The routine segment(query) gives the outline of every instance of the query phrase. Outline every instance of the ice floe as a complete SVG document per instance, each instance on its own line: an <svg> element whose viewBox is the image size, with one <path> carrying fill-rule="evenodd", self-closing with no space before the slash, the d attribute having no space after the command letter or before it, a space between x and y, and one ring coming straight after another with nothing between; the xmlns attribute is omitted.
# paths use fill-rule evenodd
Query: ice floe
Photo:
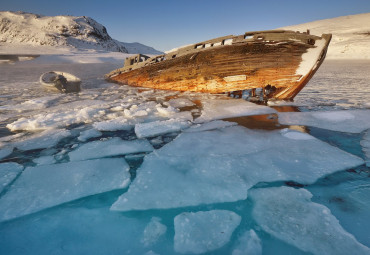
<svg viewBox="0 0 370 255"><path fill-rule="evenodd" d="M195 104L195 103L188 99L184 98L172 98L174 99L170 99L167 103L168 105L176 108L189 107L194 106Z"/></svg>
<svg viewBox="0 0 370 255"><path fill-rule="evenodd" d="M129 154L134 153L146 152L150 152L154 150L152 146L148 141L144 139L132 140L131 141L123 140L120 138L116 137L108 140L100 141L93 141L82 145L73 151L71 151L68 155L71 161L75 161L113 156Z"/></svg>
<svg viewBox="0 0 370 255"><path fill-rule="evenodd" d="M232 234L241 221L241 217L232 211L220 210L213 210L211 211L203 211L192 213L183 213L175 217L174 222L175 229L174 246L176 252L183 253L190 253L199 254L207 252L210 252L222 247L229 242Z"/></svg>
<svg viewBox="0 0 370 255"><path fill-rule="evenodd" d="M50 165L55 163L56 161L54 156L42 156L40 157L35 159L32 161L38 165Z"/></svg>
<svg viewBox="0 0 370 255"><path fill-rule="evenodd" d="M41 113L27 117L22 117L6 126L12 131L23 130L40 130L60 128L65 127L69 125L83 123L89 123L94 121L99 120L105 116L108 105L102 101L96 100L94 103L94 100L85 100L77 103L75 102L63 104L57 106L52 108L48 108L48 112Z"/></svg>
<svg viewBox="0 0 370 255"><path fill-rule="evenodd" d="M13 152L14 148L15 147L9 146L4 146L2 147L0 143L0 159L2 159L8 156Z"/></svg>
<svg viewBox="0 0 370 255"><path fill-rule="evenodd" d="M233 122L219 120L215 120L215 121L208 122L201 124L197 124L192 126L188 129L184 130L184 132L199 132L204 131L218 129L233 126L238 125L237 123Z"/></svg>
<svg viewBox="0 0 370 255"><path fill-rule="evenodd" d="M101 159L78 162L74 162L50 165L44 165L26 168L16 181L13 183L7 192L0 200L0 221L8 220L32 213L83 197L113 190L127 187L130 181L129 167L124 159Z"/></svg>
<svg viewBox="0 0 370 255"><path fill-rule="evenodd" d="M90 139L90 138L94 138L99 137L103 134L101 132L95 129L87 129L89 130L82 131L79 136L78 139L80 141L84 142Z"/></svg>
<svg viewBox="0 0 370 255"><path fill-rule="evenodd" d="M250 230L245 232L244 233L244 234L239 237L237 243L236 247L232 250L232 255L246 255L244 254L251 255L261 255L262 253L262 243L260 239L253 229Z"/></svg>
<svg viewBox="0 0 370 255"><path fill-rule="evenodd" d="M362 147L362 149L365 155L366 160L366 164L369 168L370 166L370 129L366 131L360 143Z"/></svg>
<svg viewBox="0 0 370 255"><path fill-rule="evenodd" d="M275 237L295 246L303 251L315 254L370 254L370 249L360 243L349 233L345 231L327 207L310 201L313 195L308 191L304 189L296 189L288 187L279 187L275 188L263 188L250 191L251 198L255 202L252 213L253 217L262 229Z"/></svg>
<svg viewBox="0 0 370 255"><path fill-rule="evenodd" d="M23 169L23 166L17 163L11 162L7 163L1 163L0 166L0 193L2 193L5 187L9 185L18 175Z"/></svg>
<svg viewBox="0 0 370 255"><path fill-rule="evenodd" d="M363 160L317 139L307 134L288 129L273 131L264 131L252 130L238 126L209 131L182 133L174 140L144 158L144 162L138 170L136 178L130 186L129 190L125 193L112 205L111 209L121 211L173 208L215 203L230 202L247 199L248 189L260 182L293 181L304 184L309 184L313 183L323 176L364 164ZM157 187L167 187L163 189Z"/></svg>
<svg viewBox="0 0 370 255"><path fill-rule="evenodd" d="M24 136L20 139L14 141L12 145L16 147L18 149L24 151L39 149L49 148L53 147L58 144L59 141L71 135L71 132L67 130L63 129L58 129L54 130L46 130L42 132L29 136Z"/></svg>
<svg viewBox="0 0 370 255"><path fill-rule="evenodd" d="M200 123L207 122L212 120L228 118L253 115L258 115L276 113L276 110L266 106L259 105L240 99L229 99L223 100L219 99L217 100L202 100L202 111L201 116L194 121L196 123Z"/></svg>
<svg viewBox="0 0 370 255"><path fill-rule="evenodd" d="M112 131L125 130L129 130L133 129L134 125L130 124L126 117L121 117L123 116L110 120L107 120L93 123L93 127L97 130L102 131Z"/></svg>
<svg viewBox="0 0 370 255"><path fill-rule="evenodd" d="M159 221L161 221L161 219L157 217L153 217L144 230L143 236L141 240L141 241L144 245L146 247L150 246L156 243L160 237L166 233L167 229L167 227Z"/></svg>
<svg viewBox="0 0 370 255"><path fill-rule="evenodd" d="M341 110L339 111L328 111L306 112L282 112L278 113L279 119L279 124L290 125L298 125L311 126L335 131L353 133L360 133L370 128L370 110Z"/></svg>
<svg viewBox="0 0 370 255"><path fill-rule="evenodd" d="M138 138L152 137L155 136L166 134L166 133L177 132L187 128L190 126L190 123L187 121L176 119L169 119L171 120L156 121L145 123L139 123L135 125L135 133Z"/></svg>

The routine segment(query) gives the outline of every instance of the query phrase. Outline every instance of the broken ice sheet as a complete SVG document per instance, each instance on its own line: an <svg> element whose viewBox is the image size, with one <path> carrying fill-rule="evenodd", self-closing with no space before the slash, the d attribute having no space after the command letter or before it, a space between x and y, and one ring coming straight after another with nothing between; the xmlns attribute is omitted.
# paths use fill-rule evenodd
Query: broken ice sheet
<svg viewBox="0 0 370 255"><path fill-rule="evenodd" d="M307 188L313 195L313 200L316 202L327 206L340 222L343 227L344 228L355 236L358 241L369 247L370 247L370 235L369 231L370 227L369 215L370 209L370 186L366 172L362 173L354 173L352 172L345 176L350 176L350 180L331 183L326 182L320 183L320 182ZM361 178L356 180L352 178Z"/></svg>
<svg viewBox="0 0 370 255"><path fill-rule="evenodd" d="M0 143L0 159L2 159L8 156L13 152L14 148L15 147L9 146L4 146L2 147Z"/></svg>
<svg viewBox="0 0 370 255"><path fill-rule="evenodd" d="M148 224L144 230L143 236L141 239L141 241L144 245L146 247L153 245L157 242L160 237L166 233L167 229L167 227L159 221L161 221L161 219L157 217L152 217L151 221Z"/></svg>
<svg viewBox="0 0 370 255"><path fill-rule="evenodd" d="M250 230L245 232L238 239L236 247L232 250L232 255L246 255L244 254L251 255L261 255L262 253L262 243L260 239L253 229Z"/></svg>
<svg viewBox="0 0 370 255"><path fill-rule="evenodd" d="M23 136L22 138L17 140L13 142L13 145L18 149L24 151L39 149L49 148L54 147L57 143L58 145L59 141L71 135L71 132L65 129L58 129L54 130L46 130L42 132L29 136Z"/></svg>
<svg viewBox="0 0 370 255"><path fill-rule="evenodd" d="M176 252L183 253L190 253L199 254L212 251L222 247L230 241L231 236L236 228L238 227L241 221L241 217L232 211L220 210L214 210L210 211L202 211L194 213L183 213L175 217L174 222L175 229L174 246Z"/></svg>
<svg viewBox="0 0 370 255"><path fill-rule="evenodd" d="M343 110L339 111L333 111L301 112L278 112L279 120L278 118L280 124L289 125L298 125L311 126L334 131L353 133L360 133L365 130L370 128L370 110Z"/></svg>
<svg viewBox="0 0 370 255"><path fill-rule="evenodd" d="M143 139L133 140L127 141L117 137L115 137L108 140L102 141L93 141L82 145L73 151L71 151L68 155L71 161L75 161L105 157L135 153L146 152L150 152L154 150L152 146L147 140Z"/></svg>
<svg viewBox="0 0 370 255"><path fill-rule="evenodd" d="M0 166L0 193L2 193L2 192L7 185L12 182L23 169L23 166L17 163L11 162L7 163L1 163Z"/></svg>
<svg viewBox="0 0 370 255"><path fill-rule="evenodd" d="M276 113L276 110L266 106L259 105L240 99L228 99L224 100L218 99L212 100L202 100L202 109L201 116L194 121L196 123L200 123L207 122L213 120L244 116L257 115Z"/></svg>
<svg viewBox="0 0 370 255"><path fill-rule="evenodd" d="M171 119L169 120L160 121L156 121L145 123L140 123L135 125L135 133L138 138L151 137L166 134L166 133L177 132L187 128L190 126L190 122L179 119Z"/></svg>
<svg viewBox="0 0 370 255"><path fill-rule="evenodd" d="M124 194L112 205L111 209L119 211L142 210L165 208L174 208L206 204L239 201L247 198L248 189L260 182L293 181L305 184L309 184L326 175L363 164L363 160L317 139L307 134L287 129L271 131L252 130L238 126L209 131L182 133L174 140L146 157L128 191ZM161 190L157 187L167 187Z"/></svg>
<svg viewBox="0 0 370 255"><path fill-rule="evenodd" d="M192 126L188 129L184 130L184 132L197 132L211 130L223 128L233 126L239 125L237 123L233 122L219 120L215 120L215 121L208 122L201 124L197 124Z"/></svg>
<svg viewBox="0 0 370 255"><path fill-rule="evenodd" d="M81 132L78 138L78 140L84 142L90 139L90 138L94 138L99 137L103 134L101 132L95 129L87 129L89 130L85 130Z"/></svg>
<svg viewBox="0 0 370 255"><path fill-rule="evenodd" d="M261 188L250 191L250 195L255 204L252 212L253 217L262 229L275 237L295 246L304 251L319 255L324 254L370 254L370 249L360 243L349 233L345 231L327 207L310 201L313 195L308 191L304 189L296 189L288 187L277 187L275 188Z"/></svg>
<svg viewBox="0 0 370 255"><path fill-rule="evenodd" d="M130 181L129 167L124 159L101 159L78 162L74 162L50 165L44 165L26 168L17 180L11 186L7 192L0 200L0 221L8 220L32 213L83 197L113 190L127 187Z"/></svg>

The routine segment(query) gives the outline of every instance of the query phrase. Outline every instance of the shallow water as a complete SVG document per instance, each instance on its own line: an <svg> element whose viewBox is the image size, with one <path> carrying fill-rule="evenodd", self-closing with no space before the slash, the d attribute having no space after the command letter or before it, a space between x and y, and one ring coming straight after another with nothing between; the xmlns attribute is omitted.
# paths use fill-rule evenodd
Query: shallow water
<svg viewBox="0 0 370 255"><path fill-rule="evenodd" d="M182 242L177 235L182 231L173 220L182 213L229 211L237 214L242 218L237 227L230 232L230 237L222 247L214 248L211 244L205 245L208 254L231 254L238 244L238 239L247 231L253 228L259 239L263 254L321 254L316 250L307 250L294 242L296 231L288 220L281 235L277 235L256 219L259 212L254 211L258 202L245 194L247 198L241 199L239 194L231 194L229 198L213 199L212 194L227 187L245 192L244 182L254 183L243 174L248 168L248 164L255 167L257 172L263 172L266 168L277 169L276 175L297 165L297 172L305 168L326 171L331 166L325 165L325 160L336 162L347 161L352 163L352 155L365 159L365 154L360 144L365 131L360 133L338 132L310 126L279 124L277 112L254 116L232 116L221 119L237 123L232 127L218 127L193 136L189 127L199 127L192 121L203 113L203 105L226 96L140 89L108 83L103 78L104 74L120 66L116 64L34 64L30 61L0 65L0 158L2 149L11 147L12 153L0 159L0 163L16 162L27 168L0 191L0 204L17 211L17 205L34 199L33 205L37 208L38 198L32 198L33 187L17 186L24 174L43 162L53 168L53 164L64 164L69 167L71 152L92 141L106 141L117 136L124 141L136 141L135 125L175 119L176 123L161 122L163 131L144 138L153 146L154 152L137 149L133 152L126 154L113 147L105 148L112 153L108 158L123 158L128 163L131 182L130 186L81 197L14 218L4 219L0 223L0 254L184 254L175 246ZM335 235L329 241L319 240L307 233L307 244L314 248L334 244L340 239L343 252L349 247L361 254L370 254L361 244L370 247L370 239L368 219L370 215L370 168L363 164L347 163L354 166L336 170L329 174L324 174L313 183L292 176L284 178L252 176L257 179L251 190L289 187L312 192L311 201L327 207L343 229L328 230L338 233L346 233L344 241ZM296 98L293 103L279 103L273 107L279 111L320 111L370 108L370 61L325 61L315 76ZM131 187L140 187L137 180L145 181L151 170L159 176L150 180L159 182L147 184L153 191L136 198L144 204L153 199L158 191L163 201L173 200L173 204L184 204L173 208L150 207L146 209L121 212L109 210L120 196L128 194ZM61 94L44 90L37 81L42 73L53 70L71 72L83 80L81 93ZM288 127L309 134L324 142L315 149L323 151L317 154L308 144L313 140L301 135L293 136L296 140L285 140L283 129ZM276 203L274 210L289 213L301 210L292 198ZM24 196L10 205L3 202L14 188L24 191ZM108 128L92 133L84 141L81 137L82 132L97 128L96 123L110 124ZM314 226L313 230L320 232L321 226L316 225L323 216L313 210L309 225ZM220 223L205 221L205 238L217 235L212 228ZM290 155L301 161L306 152L307 158L315 154L318 162L294 162ZM291 142L297 149L294 153L274 140ZM192 202L198 188L204 193L199 203ZM60 128L65 136L53 137L52 133ZM33 138L44 130L54 130L44 136ZM187 187L179 188L184 182L195 192L187 194ZM283 209L278 205L290 202L292 207ZM285 222L285 218L276 214L276 222ZM193 138L180 144L180 138L186 136ZM267 151L285 158L268 157ZM0 211L0 219L6 216L4 207ZM305 201L307 210L311 210L313 204ZM74 189L62 191L60 197ZM193 233L189 232L189 248ZM172 168L179 175L171 176ZM17 128L9 131L9 124ZM208 140L208 135L219 139ZM53 189L53 183L44 190ZM109 121L122 120L113 124ZM216 125L226 125L221 121ZM183 201L175 201L180 196ZM236 131L241 136L235 137Z"/></svg>

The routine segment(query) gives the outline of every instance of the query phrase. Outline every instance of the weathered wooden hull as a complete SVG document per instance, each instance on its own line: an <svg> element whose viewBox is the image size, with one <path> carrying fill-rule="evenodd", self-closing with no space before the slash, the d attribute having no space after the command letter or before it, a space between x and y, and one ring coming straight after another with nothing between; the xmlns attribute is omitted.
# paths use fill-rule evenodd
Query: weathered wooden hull
<svg viewBox="0 0 370 255"><path fill-rule="evenodd" d="M139 67L128 70L124 68L116 70L107 75L107 80L129 85L157 89L214 93L220 93L238 91L257 88L273 88L266 97L280 99L293 99L315 73L323 61L332 35L324 35L320 37L314 37L313 43L318 42L316 46L308 39L309 35L298 34L303 36L305 40L292 40L290 36L282 40L236 40L232 44L206 48L199 50L191 50L177 56L172 52L173 59L170 54L165 55L166 60L152 64L148 61ZM307 54L317 59L309 60L304 59ZM302 63L307 66L302 67Z"/></svg>

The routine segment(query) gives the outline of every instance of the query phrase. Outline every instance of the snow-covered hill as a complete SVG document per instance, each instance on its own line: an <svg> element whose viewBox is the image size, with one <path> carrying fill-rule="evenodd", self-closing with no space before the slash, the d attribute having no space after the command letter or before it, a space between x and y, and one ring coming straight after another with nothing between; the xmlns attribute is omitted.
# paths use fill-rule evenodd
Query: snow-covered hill
<svg viewBox="0 0 370 255"><path fill-rule="evenodd" d="M49 53L54 51L65 51L69 49L84 50L99 50L128 53L159 54L161 53L152 48L138 43L125 43L112 39L108 33L105 27L90 17L82 16L78 17L74 16L44 16L35 14L20 12L0 12L0 44L1 52L4 52L4 48L8 48L13 54L21 49L22 53Z"/></svg>
<svg viewBox="0 0 370 255"><path fill-rule="evenodd" d="M306 29L310 29L311 34L320 35L324 33L332 33L333 37L328 51L327 58L332 59L370 59L370 13L366 13L364 14L352 15L316 21L308 23L285 27L283 29L302 31L306 31Z"/></svg>
<svg viewBox="0 0 370 255"><path fill-rule="evenodd" d="M128 53L132 54L137 53L145 54L158 55L162 54L164 53L153 48L142 44L137 42L131 43L122 42L123 46L127 49Z"/></svg>

